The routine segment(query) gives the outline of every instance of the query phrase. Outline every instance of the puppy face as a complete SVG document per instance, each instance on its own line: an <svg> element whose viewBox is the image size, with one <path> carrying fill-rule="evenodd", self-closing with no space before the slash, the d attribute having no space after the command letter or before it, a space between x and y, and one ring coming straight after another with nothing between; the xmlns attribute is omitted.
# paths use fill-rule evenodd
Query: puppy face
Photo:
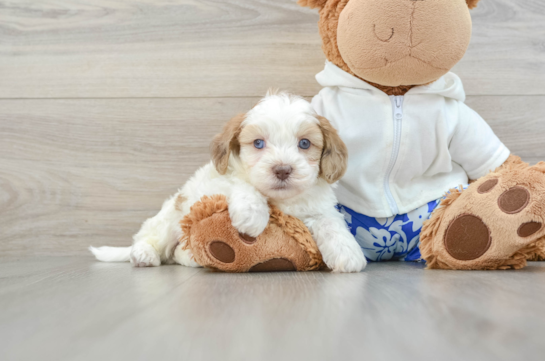
<svg viewBox="0 0 545 361"><path fill-rule="evenodd" d="M284 93L270 93L245 115L233 118L224 128L224 132L216 137L212 144L212 158L220 174L226 174L228 167L230 154L239 165L247 181L268 197L278 199L286 199L298 195L313 185L320 176L332 183L340 179L346 170L347 154L346 147L338 136L336 131L325 118L317 116L309 103L302 98Z"/></svg>

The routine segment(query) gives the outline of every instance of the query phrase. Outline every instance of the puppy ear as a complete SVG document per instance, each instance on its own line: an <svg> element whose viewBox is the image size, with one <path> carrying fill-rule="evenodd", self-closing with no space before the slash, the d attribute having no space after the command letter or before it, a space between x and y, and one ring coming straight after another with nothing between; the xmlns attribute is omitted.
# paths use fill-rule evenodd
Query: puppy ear
<svg viewBox="0 0 545 361"><path fill-rule="evenodd" d="M240 144L237 140L241 130L241 125L247 114L239 114L230 120L224 127L222 133L215 136L212 141L210 146L211 158L219 174L223 175L227 172L229 156L232 152L237 155L240 153Z"/></svg>
<svg viewBox="0 0 545 361"><path fill-rule="evenodd" d="M469 9L473 9L477 7L477 3L481 0L466 0L467 4L469 8Z"/></svg>
<svg viewBox="0 0 545 361"><path fill-rule="evenodd" d="M348 152L345 144L339 136L336 130L326 118L320 116L316 116L320 123L320 127L322 131L324 142L320 166L320 176L324 178L330 184L334 183L342 177L346 171L347 166Z"/></svg>
<svg viewBox="0 0 545 361"><path fill-rule="evenodd" d="M328 0L298 0L298 4L303 7L308 7L312 9L317 8L323 8ZM469 1L471 0L467 0Z"/></svg>

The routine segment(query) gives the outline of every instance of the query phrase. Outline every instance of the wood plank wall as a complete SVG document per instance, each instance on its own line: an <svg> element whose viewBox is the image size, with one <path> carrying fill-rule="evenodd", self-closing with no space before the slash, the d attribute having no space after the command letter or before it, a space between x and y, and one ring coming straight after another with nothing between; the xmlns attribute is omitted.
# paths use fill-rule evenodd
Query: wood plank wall
<svg viewBox="0 0 545 361"><path fill-rule="evenodd" d="M197 168L208 160L208 142L226 120L253 105L271 85L310 97L320 89L313 76L322 69L324 60L317 28L317 12L297 6L295 0L194 0L86 1L80 0L0 1L0 257L17 257L27 255L84 254L88 245L129 245L141 222L156 212L165 198L176 190ZM541 0L483 0L473 12L474 34L468 53L454 71L463 79L468 96L467 103L482 115L514 153L533 163L545 157L545 90L545 2Z"/></svg>

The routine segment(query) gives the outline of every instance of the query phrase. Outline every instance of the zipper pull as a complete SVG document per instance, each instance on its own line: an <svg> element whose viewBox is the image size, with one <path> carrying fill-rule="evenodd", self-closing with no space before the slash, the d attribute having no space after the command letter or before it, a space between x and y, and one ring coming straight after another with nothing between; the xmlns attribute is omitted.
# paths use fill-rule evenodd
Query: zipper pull
<svg viewBox="0 0 545 361"><path fill-rule="evenodd" d="M397 120L401 120L403 117L402 105L403 103L403 97L401 96L396 96L395 99L395 117Z"/></svg>

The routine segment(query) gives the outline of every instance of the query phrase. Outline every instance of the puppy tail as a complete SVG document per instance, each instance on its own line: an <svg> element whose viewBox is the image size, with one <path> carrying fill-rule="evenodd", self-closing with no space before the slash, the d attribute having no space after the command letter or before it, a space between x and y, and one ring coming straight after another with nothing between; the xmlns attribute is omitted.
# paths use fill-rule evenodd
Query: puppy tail
<svg viewBox="0 0 545 361"><path fill-rule="evenodd" d="M100 247L96 248L91 246L90 245L89 250L93 253L97 260L104 262L129 262L130 258L131 247Z"/></svg>

